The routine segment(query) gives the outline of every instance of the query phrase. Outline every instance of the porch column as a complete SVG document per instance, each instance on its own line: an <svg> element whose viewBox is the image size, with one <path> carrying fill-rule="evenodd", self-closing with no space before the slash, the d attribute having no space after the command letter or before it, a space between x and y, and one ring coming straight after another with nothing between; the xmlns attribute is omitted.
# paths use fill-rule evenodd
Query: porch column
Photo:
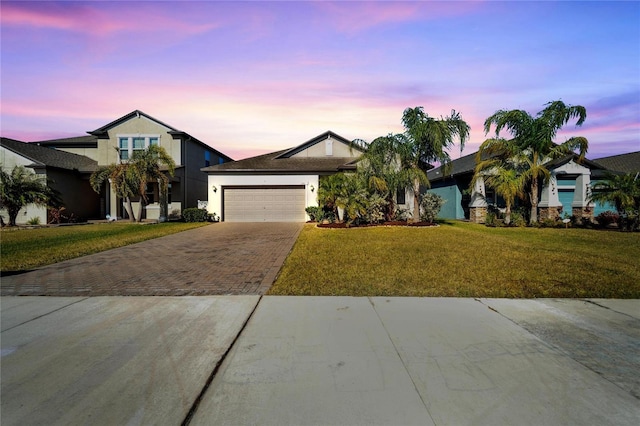
<svg viewBox="0 0 640 426"><path fill-rule="evenodd" d="M590 172L581 174L576 178L574 194L574 198L572 202L572 215L581 221L593 221L593 204L589 199L591 194Z"/></svg>
<svg viewBox="0 0 640 426"><path fill-rule="evenodd" d="M470 221L474 223L485 223L488 205L486 201L486 195L485 186L484 182L483 177L479 177L476 181L472 190L470 203L469 204L470 217Z"/></svg>
<svg viewBox="0 0 640 426"><path fill-rule="evenodd" d="M556 174L552 172L548 183L542 189L540 201L538 205L539 209L539 220L551 219L555 220L559 219L562 212L562 205L559 199L557 179Z"/></svg>

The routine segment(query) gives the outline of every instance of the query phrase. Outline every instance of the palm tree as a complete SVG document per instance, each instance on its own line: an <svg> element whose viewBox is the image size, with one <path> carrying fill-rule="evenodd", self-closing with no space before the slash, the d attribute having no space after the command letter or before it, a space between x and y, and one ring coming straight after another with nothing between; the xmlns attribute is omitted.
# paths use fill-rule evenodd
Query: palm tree
<svg viewBox="0 0 640 426"><path fill-rule="evenodd" d="M560 144L556 144L554 140L559 130L572 119L577 119L576 126L582 125L586 118L586 109L582 106L569 106L560 101L554 101L546 104L545 108L537 114L535 118L523 110L500 110L485 120L484 126L485 134L489 133L493 124L495 128L495 138L485 140L481 145L477 155L477 159L496 157L504 160L517 157L525 167L521 173L529 191L529 198L531 205L530 225L537 222L537 215L539 184L540 178L546 183L551 175L545 164L550 160L568 155L579 149L579 161L583 160L588 148L588 140L583 137L572 137ZM500 137L500 132L504 129L511 133L512 139L505 139Z"/></svg>
<svg viewBox="0 0 640 426"><path fill-rule="evenodd" d="M169 183L169 179L165 173L161 170L161 164L165 165L170 176L174 176L175 167L175 163L171 156L168 154L164 148L157 145L150 145L147 149L134 152L129 164L132 167L138 183L138 194L140 198L138 217L138 221L141 221L144 205L148 204L148 199L146 191L146 187L149 182L158 182L161 208L164 203L166 191Z"/></svg>
<svg viewBox="0 0 640 426"><path fill-rule="evenodd" d="M629 174L620 175L608 174L603 181L595 184L590 199L599 202L607 202L613 204L619 213L627 215L631 229L638 227L640 218L640 173L635 175Z"/></svg>
<svg viewBox="0 0 640 426"><path fill-rule="evenodd" d="M129 163L120 163L102 167L95 171L90 177L90 184L95 192L100 193L102 186L105 181L109 181L117 197L121 198L124 202L125 209L131 221L135 221L132 205L131 198L135 196L139 187L139 183Z"/></svg>
<svg viewBox="0 0 640 426"><path fill-rule="evenodd" d="M29 204L33 204L43 206L56 206L60 204L56 194L46 183L41 177L21 166L15 166L10 173L0 169L0 206L6 209L9 216L9 226L16 226L16 219L20 209Z"/></svg>
<svg viewBox="0 0 640 426"><path fill-rule="evenodd" d="M396 181L388 187L403 187L412 191L414 199L413 221L420 221L420 185L428 186L429 182L426 173L432 162L440 162L446 171L450 167L451 159L446 151L454 145L456 139L459 139L462 150L469 135L470 128L457 111L453 110L450 116L437 119L430 117L424 112L423 107L406 108L401 119L406 131L402 134L392 135L376 139L362 157L372 164L387 164L397 168Z"/></svg>
<svg viewBox="0 0 640 426"><path fill-rule="evenodd" d="M337 199L340 195L345 182L345 177L344 173L337 173L335 174L321 177L319 182L318 195L317 195L320 208L328 207L332 211L337 221L339 219Z"/></svg>
<svg viewBox="0 0 640 426"><path fill-rule="evenodd" d="M129 161L100 168L91 175L90 182L93 189L99 193L103 183L108 179L117 196L124 200L127 213L132 221L141 221L144 206L148 199L146 192L146 185L150 182L158 182L160 187L160 193L165 194L169 180L162 170L160 164L165 164L171 177L175 169L175 163L163 147L151 144L147 149L135 152ZM133 212L132 201L133 197L139 197L140 203L137 219Z"/></svg>
<svg viewBox="0 0 640 426"><path fill-rule="evenodd" d="M469 188L474 188L476 182L479 177L483 177L485 185L491 188L504 199L506 205L505 212L505 224L509 225L511 221L511 210L516 198L524 196L524 175L520 174L518 169L518 165L512 157L506 161L495 157L484 160L478 159L474 175Z"/></svg>

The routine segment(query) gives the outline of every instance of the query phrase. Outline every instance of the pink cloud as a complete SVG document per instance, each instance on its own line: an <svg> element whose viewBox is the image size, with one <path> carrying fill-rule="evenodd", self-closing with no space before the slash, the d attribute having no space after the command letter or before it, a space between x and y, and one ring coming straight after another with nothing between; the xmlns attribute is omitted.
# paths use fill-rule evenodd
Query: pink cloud
<svg viewBox="0 0 640 426"><path fill-rule="evenodd" d="M386 2L318 2L313 4L328 17L323 17L322 21L334 26L338 31L349 34L357 33L375 27L388 24L393 24L428 19L435 19L466 14L476 9L481 2L440 2Z"/></svg>
<svg viewBox="0 0 640 426"><path fill-rule="evenodd" d="M131 4L127 2L118 2L112 7L97 7L90 3L80 4L70 3L3 3L1 21L3 26L12 26L31 27L39 29L54 29L82 33L88 36L97 37L110 36L121 33L154 33L167 31L170 27L173 33L191 35L209 31L219 25L210 22L202 23L193 22L193 17L185 16L185 12L189 13L189 7L181 8L180 13L166 9L158 8L156 4Z"/></svg>

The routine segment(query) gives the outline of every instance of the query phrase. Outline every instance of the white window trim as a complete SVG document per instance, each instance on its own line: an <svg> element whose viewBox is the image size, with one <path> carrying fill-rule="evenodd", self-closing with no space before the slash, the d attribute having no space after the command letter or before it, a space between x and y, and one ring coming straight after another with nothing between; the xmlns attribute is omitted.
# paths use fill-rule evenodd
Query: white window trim
<svg viewBox="0 0 640 426"><path fill-rule="evenodd" d="M116 137L118 151L120 152L120 141L123 137L128 139L128 149L127 147L128 155L128 159L124 161L128 161L132 157L133 151L133 138L145 138L145 144L144 149L148 148L150 143L150 139L157 138L158 142L158 146L161 146L161 134L117 134ZM118 156L119 161L123 161L121 158L120 153Z"/></svg>

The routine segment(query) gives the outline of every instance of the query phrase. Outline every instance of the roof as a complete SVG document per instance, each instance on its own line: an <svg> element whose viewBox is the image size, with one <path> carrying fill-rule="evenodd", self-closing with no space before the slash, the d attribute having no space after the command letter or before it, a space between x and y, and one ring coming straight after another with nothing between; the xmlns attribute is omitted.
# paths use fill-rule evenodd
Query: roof
<svg viewBox="0 0 640 426"><path fill-rule="evenodd" d="M135 117L144 117L167 128L170 135L179 137L185 140L191 141L213 152L226 161L233 161L232 158L185 132L177 129L137 109L93 131L87 131L88 135L60 139L46 140L37 142L39 145L60 148L96 148L98 139L104 139L109 137L108 130L125 122Z"/></svg>
<svg viewBox="0 0 640 426"><path fill-rule="evenodd" d="M171 131L178 131L178 130L160 121L141 111L136 109L130 113L123 116L103 126L98 129L88 132L89 134L103 138L108 137L108 130L116 126L133 118L142 116L163 126L168 128Z"/></svg>
<svg viewBox="0 0 640 426"><path fill-rule="evenodd" d="M443 176L442 171L442 166L440 166L428 171L427 176L430 182L435 182L448 177L455 177L464 174L473 173L476 165L475 158L477 152L459 158L451 161L451 172L447 176ZM592 177L605 176L607 167L599 162L600 160L594 161L584 158L579 162L592 170ZM550 161L545 164L548 168L556 168L572 160L577 162L578 154L571 154L566 156Z"/></svg>
<svg viewBox="0 0 640 426"><path fill-rule="evenodd" d="M452 177L466 173L470 173L474 171L476 165L475 160L476 152L457 159L453 160L452 159L450 173L445 177ZM429 181L436 181L444 178L443 173L442 166L438 166L428 171L427 174Z"/></svg>
<svg viewBox="0 0 640 426"><path fill-rule="evenodd" d="M31 143L27 143L3 137L1 140L0 145L34 162L28 167L53 167L62 169L83 171L84 172L93 172L97 167L97 162L85 156L70 153L46 147Z"/></svg>
<svg viewBox="0 0 640 426"><path fill-rule="evenodd" d="M295 157L294 155L330 137L344 143L354 147L357 151L362 152L362 148L352 145L351 142L331 131L327 131L293 148L282 150L245 159L206 167L200 170L212 174L262 174L266 173L277 174L315 174L334 173L344 170L352 170L356 168L355 163L359 160L352 157Z"/></svg>
<svg viewBox="0 0 640 426"><path fill-rule="evenodd" d="M320 142L324 141L328 139L334 139L339 141L361 152L363 152L362 148L343 137L329 130L295 147L285 151L280 157L285 158L290 157Z"/></svg>
<svg viewBox="0 0 640 426"><path fill-rule="evenodd" d="M640 173L640 151L636 151L636 152L600 158L593 161L610 170L625 173Z"/></svg>
<svg viewBox="0 0 640 426"><path fill-rule="evenodd" d="M201 170L210 174L261 174L265 173L286 174L311 174L334 173L342 170L346 170L355 168L354 162L358 161L352 158L338 157L281 157L290 150L283 150L245 159L202 168Z"/></svg>
<svg viewBox="0 0 640 426"><path fill-rule="evenodd" d="M49 140L30 142L43 146L54 148L96 148L98 138L93 135L87 135L83 136L80 136Z"/></svg>

